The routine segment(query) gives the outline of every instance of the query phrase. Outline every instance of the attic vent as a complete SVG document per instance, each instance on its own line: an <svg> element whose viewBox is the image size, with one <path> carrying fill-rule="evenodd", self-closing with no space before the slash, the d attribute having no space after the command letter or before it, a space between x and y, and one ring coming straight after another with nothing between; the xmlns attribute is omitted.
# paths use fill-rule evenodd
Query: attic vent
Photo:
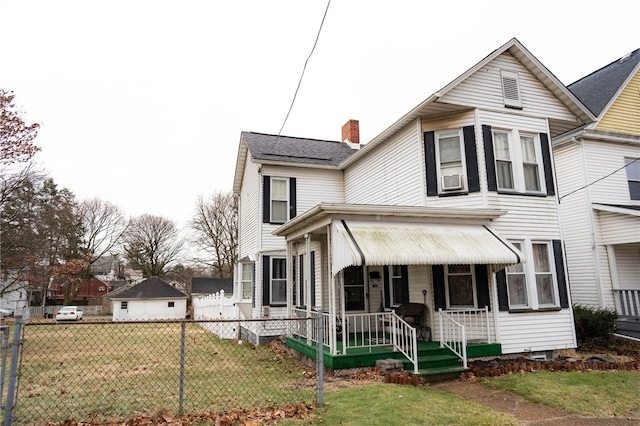
<svg viewBox="0 0 640 426"><path fill-rule="evenodd" d="M623 56L619 61L619 63L621 63L625 62L630 59L631 56L633 52L630 52Z"/></svg>
<svg viewBox="0 0 640 426"><path fill-rule="evenodd" d="M520 93L518 74L516 72L506 71L502 70L501 73L502 84L504 104L507 107L518 108L522 108Z"/></svg>

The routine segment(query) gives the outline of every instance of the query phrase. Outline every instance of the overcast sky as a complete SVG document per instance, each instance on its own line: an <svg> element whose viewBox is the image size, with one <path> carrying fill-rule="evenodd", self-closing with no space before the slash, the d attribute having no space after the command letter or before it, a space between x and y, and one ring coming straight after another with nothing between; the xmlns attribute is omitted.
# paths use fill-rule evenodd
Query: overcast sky
<svg viewBox="0 0 640 426"><path fill-rule="evenodd" d="M37 159L59 186L68 188L80 199L98 197L116 204L132 217L145 213L167 217L183 227L192 215L196 197L231 190L240 131L252 131L277 134L289 109L302 69L314 43L328 0L128 1L1 0L0 4L1 88L13 91L28 121L42 124L36 144L43 148ZM411 109L514 36L566 85L640 47L640 0L537 0L531 1L333 0L283 135L339 140L341 127L348 119L360 119L361 141L370 140Z"/></svg>

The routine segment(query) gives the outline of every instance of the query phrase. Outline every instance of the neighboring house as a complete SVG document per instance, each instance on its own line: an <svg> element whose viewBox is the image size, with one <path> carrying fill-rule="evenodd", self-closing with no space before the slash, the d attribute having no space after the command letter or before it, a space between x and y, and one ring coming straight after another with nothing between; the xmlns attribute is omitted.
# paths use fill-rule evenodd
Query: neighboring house
<svg viewBox="0 0 640 426"><path fill-rule="evenodd" d="M253 317L305 316L324 315L324 345L328 352L325 363L339 369L340 358L366 348L370 354L377 347L388 357L390 341L396 353L410 359L414 372L430 366L418 366L416 333L392 310L408 302L426 305L421 327L431 329L428 335L448 346L466 363L466 357L528 352L548 356L551 351L577 346L568 291L553 162L551 158L551 138L592 121L594 117L557 78L514 38L399 119L367 144L360 147L358 123L352 120L343 127L343 143L242 132L234 180L234 192L239 198L239 259L236 280L238 299L250 304ZM263 341L267 333L288 335L287 344L304 353L313 353L315 336L304 330L271 330L248 326L240 332L246 340ZM349 359L352 367L366 357ZM482 350L467 343L485 344Z"/></svg>
<svg viewBox="0 0 640 426"><path fill-rule="evenodd" d="M640 48L567 86L598 118L594 123L554 138L554 154L558 177L559 196L570 277L573 303L600 308L616 309L622 320L618 327L620 332L640 337Z"/></svg>
<svg viewBox="0 0 640 426"><path fill-rule="evenodd" d="M226 296L233 296L233 280L229 278L195 277L191 278L191 296L201 296L213 294L223 291Z"/></svg>
<svg viewBox="0 0 640 426"><path fill-rule="evenodd" d="M95 277L84 279L83 278L74 296L73 302L78 302L82 301L86 303L92 300L96 300L101 298L111 290L109 284ZM58 301L60 305L64 299L64 295L65 291L64 284L62 284L53 286L50 290L50 298Z"/></svg>
<svg viewBox="0 0 640 426"><path fill-rule="evenodd" d="M186 315L187 302L188 296L175 288L167 282L157 277L151 277L130 287L125 287L116 294L109 296L112 304L112 315L113 321L161 320L178 319L184 319Z"/></svg>

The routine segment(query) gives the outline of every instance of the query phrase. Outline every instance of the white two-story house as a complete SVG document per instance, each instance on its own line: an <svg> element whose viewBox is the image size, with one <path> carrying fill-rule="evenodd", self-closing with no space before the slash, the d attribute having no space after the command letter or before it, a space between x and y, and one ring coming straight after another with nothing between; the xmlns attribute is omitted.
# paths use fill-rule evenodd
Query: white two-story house
<svg viewBox="0 0 640 426"><path fill-rule="evenodd" d="M598 118L595 122L554 138L553 144L558 178L559 196L569 272L571 277L571 292L574 303L599 308L617 310L621 320L618 327L620 333L640 338L640 48L567 86Z"/></svg>
<svg viewBox="0 0 640 426"><path fill-rule="evenodd" d="M304 330L287 330L288 344L303 352L319 340L334 368L357 365L376 351L403 355L415 372L424 369L419 353L431 339L447 347L466 363L466 357L527 352L542 354L576 346L576 342L567 279L554 166L551 157L551 138L593 121L595 116L516 39L512 39L403 116L375 138L360 147L357 122L351 120L343 128L343 143L242 133L233 191L239 196L239 261L237 284L251 303L253 316L323 316L322 337ZM409 303L420 308L411 318L401 313ZM351 354L354 358L343 364L336 360ZM488 353L470 344L490 345Z"/></svg>

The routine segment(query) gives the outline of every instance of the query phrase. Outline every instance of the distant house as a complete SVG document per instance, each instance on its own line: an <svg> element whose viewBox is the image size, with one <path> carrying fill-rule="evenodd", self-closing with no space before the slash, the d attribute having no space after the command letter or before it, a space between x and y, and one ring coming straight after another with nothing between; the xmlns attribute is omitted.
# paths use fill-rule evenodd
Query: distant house
<svg viewBox="0 0 640 426"><path fill-rule="evenodd" d="M568 268L571 279L571 295L574 303L601 308L615 309L620 317L618 332L640 338L640 105L639 101L640 83L640 48L593 72L568 86L569 90L589 108L597 118L595 122L559 136L553 140L555 165L557 169L560 207L566 248Z"/></svg>
<svg viewBox="0 0 640 426"><path fill-rule="evenodd" d="M98 300L108 293L111 289L108 283L95 277L87 278L82 280L73 298L77 302L83 301L90 304L90 299ZM50 291L50 298L59 301L60 304L64 299L65 287L63 282L59 285L53 286Z"/></svg>
<svg viewBox="0 0 640 426"><path fill-rule="evenodd" d="M187 295L177 289L167 282L157 277L151 277L139 283L110 296L112 307L112 321L164 320L185 318L187 310Z"/></svg>
<svg viewBox="0 0 640 426"><path fill-rule="evenodd" d="M191 279L191 296L200 296L218 293L222 290L226 296L231 296L233 293L233 280L229 278L196 277Z"/></svg>

